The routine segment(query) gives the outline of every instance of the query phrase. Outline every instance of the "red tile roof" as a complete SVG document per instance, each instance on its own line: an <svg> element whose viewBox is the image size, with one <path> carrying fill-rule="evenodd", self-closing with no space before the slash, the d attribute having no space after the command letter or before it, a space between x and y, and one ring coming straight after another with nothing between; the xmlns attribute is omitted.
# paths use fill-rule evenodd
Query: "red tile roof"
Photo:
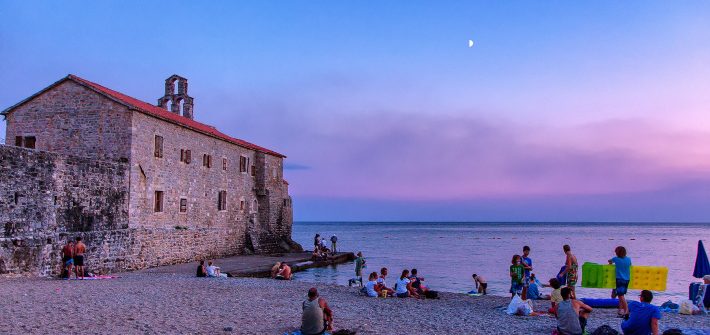
<svg viewBox="0 0 710 335"><path fill-rule="evenodd" d="M71 74L66 77L80 84L105 95L131 108L149 115L180 126L238 145L250 149L279 157L285 158L286 156L276 152L243 140L231 137L219 131L214 127L193 120L173 113L162 108L142 101Z"/></svg>

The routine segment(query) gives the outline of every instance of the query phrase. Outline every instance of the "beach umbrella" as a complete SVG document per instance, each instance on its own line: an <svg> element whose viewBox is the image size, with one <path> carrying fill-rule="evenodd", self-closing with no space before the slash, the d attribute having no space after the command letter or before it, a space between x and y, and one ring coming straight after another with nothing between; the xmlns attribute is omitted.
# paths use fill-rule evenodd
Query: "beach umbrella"
<svg viewBox="0 0 710 335"><path fill-rule="evenodd" d="M710 263L701 239L698 242L697 253L693 275L696 278L701 278L706 275L710 274Z"/></svg>

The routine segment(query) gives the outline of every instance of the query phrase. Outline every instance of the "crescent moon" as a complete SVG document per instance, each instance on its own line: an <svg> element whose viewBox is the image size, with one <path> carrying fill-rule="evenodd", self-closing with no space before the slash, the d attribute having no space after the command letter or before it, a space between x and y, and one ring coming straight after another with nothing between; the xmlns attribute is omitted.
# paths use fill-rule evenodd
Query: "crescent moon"
<svg viewBox="0 0 710 335"><path fill-rule="evenodd" d="M474 41L472 40L468 40L468 46L469 48L473 47L474 43Z"/></svg>

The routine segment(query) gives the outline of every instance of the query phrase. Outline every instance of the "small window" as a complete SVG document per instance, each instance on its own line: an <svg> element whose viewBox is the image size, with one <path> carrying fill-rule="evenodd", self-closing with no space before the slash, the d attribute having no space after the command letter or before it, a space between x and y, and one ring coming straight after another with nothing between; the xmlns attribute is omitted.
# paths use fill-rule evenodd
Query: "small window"
<svg viewBox="0 0 710 335"><path fill-rule="evenodd" d="M163 196L164 192L162 191L155 191L155 200L154 211L157 212L163 212Z"/></svg>
<svg viewBox="0 0 710 335"><path fill-rule="evenodd" d="M184 162L185 160L185 151L186 150L182 149L180 151L180 162Z"/></svg>
<svg viewBox="0 0 710 335"><path fill-rule="evenodd" d="M223 170L227 170L227 159L225 158L223 158L222 161Z"/></svg>
<svg viewBox="0 0 710 335"><path fill-rule="evenodd" d="M248 162L247 161L247 157L243 156L240 156L240 160L239 171L242 173L246 173L247 171Z"/></svg>
<svg viewBox="0 0 710 335"><path fill-rule="evenodd" d="M211 163L211 155L207 154L204 154L203 157L203 166L208 167L206 168L211 168L212 164Z"/></svg>
<svg viewBox="0 0 710 335"><path fill-rule="evenodd" d="M241 211L245 210L245 201L246 200L242 199L240 201L240 209Z"/></svg>
<svg viewBox="0 0 710 335"><path fill-rule="evenodd" d="M24 137L24 147L26 148L35 149L36 145L36 138L33 136L28 136Z"/></svg>
<svg viewBox="0 0 710 335"><path fill-rule="evenodd" d="M252 165L251 168L251 176L255 176L256 174L256 169L255 165Z"/></svg>
<svg viewBox="0 0 710 335"><path fill-rule="evenodd" d="M185 158L184 162L187 164L190 164L191 162L191 150L185 150Z"/></svg>
<svg viewBox="0 0 710 335"><path fill-rule="evenodd" d="M22 147L23 138L20 136L16 136L15 139L15 146L20 147Z"/></svg>
<svg viewBox="0 0 710 335"><path fill-rule="evenodd" d="M155 135L155 145L154 156L158 158L162 158L163 156L163 137L158 135Z"/></svg>
<svg viewBox="0 0 710 335"><path fill-rule="evenodd" d="M180 199L180 203L179 212L181 213L185 213L187 210L187 200L186 198L182 198Z"/></svg>
<svg viewBox="0 0 710 335"><path fill-rule="evenodd" d="M222 211L226 210L226 191L219 191L218 196L218 210Z"/></svg>

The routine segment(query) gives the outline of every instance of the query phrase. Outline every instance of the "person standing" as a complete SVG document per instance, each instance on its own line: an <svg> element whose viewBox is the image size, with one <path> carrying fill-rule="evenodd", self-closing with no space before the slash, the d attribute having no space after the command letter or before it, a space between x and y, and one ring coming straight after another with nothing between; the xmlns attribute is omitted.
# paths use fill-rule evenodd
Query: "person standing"
<svg viewBox="0 0 710 335"><path fill-rule="evenodd" d="M655 306L651 304L653 297L652 291L644 290L640 294L640 302L633 301L628 304L629 313L621 324L621 328L624 335L659 335L659 325L658 323L661 318L660 310Z"/></svg>
<svg viewBox="0 0 710 335"><path fill-rule="evenodd" d="M334 234L333 234L330 239L331 243L331 251L333 254L337 253L337 241L338 239L336 235Z"/></svg>
<svg viewBox="0 0 710 335"><path fill-rule="evenodd" d="M532 259L528 257L530 253L530 247L527 245L523 247L523 252L521 265L523 266L524 270L524 276L522 292L521 297L525 301L528 297L527 292L530 285L530 276L532 269Z"/></svg>
<svg viewBox="0 0 710 335"><path fill-rule="evenodd" d="M314 248L318 248L320 245L320 241L321 239L320 234L315 234L314 241Z"/></svg>
<svg viewBox="0 0 710 335"><path fill-rule="evenodd" d="M511 297L514 297L517 293L519 296L522 292L524 272L524 269L521 263L522 263L521 256L516 254L513 257L511 261L512 265L510 267L511 287L510 289Z"/></svg>
<svg viewBox="0 0 710 335"><path fill-rule="evenodd" d="M73 255L76 276L77 280L81 275L81 279L84 279L84 255L86 251L86 245L82 241L82 237L76 237L76 242Z"/></svg>
<svg viewBox="0 0 710 335"><path fill-rule="evenodd" d="M630 275L631 259L627 255L626 249L622 246L617 246L615 250L616 257L608 260L608 264L615 264L616 285L615 292L619 300L618 311L618 315L621 317L629 313L627 302L625 298L630 280Z"/></svg>
<svg viewBox="0 0 710 335"><path fill-rule="evenodd" d="M571 251L571 247L568 245L564 245L563 250L566 256L565 270L566 278L566 286L570 288L572 292L572 298L576 298L575 290L575 286L577 282L578 278L578 262L576 257Z"/></svg>
<svg viewBox="0 0 710 335"><path fill-rule="evenodd" d="M74 241L68 240L66 245L62 249L62 269L60 277L65 278L70 278L72 271L73 266L74 248Z"/></svg>
<svg viewBox="0 0 710 335"><path fill-rule="evenodd" d="M357 253L357 257L355 260L355 277L349 281L349 286L353 286L352 285L359 282L359 284L362 288L363 283L362 280L362 271L365 266L366 261L365 260L361 251Z"/></svg>
<svg viewBox="0 0 710 335"><path fill-rule="evenodd" d="M301 333L305 335L317 335L322 334L333 329L333 314L325 299L319 296L317 289L314 287L309 289L308 294L308 299L302 303L302 321L300 329Z"/></svg>

